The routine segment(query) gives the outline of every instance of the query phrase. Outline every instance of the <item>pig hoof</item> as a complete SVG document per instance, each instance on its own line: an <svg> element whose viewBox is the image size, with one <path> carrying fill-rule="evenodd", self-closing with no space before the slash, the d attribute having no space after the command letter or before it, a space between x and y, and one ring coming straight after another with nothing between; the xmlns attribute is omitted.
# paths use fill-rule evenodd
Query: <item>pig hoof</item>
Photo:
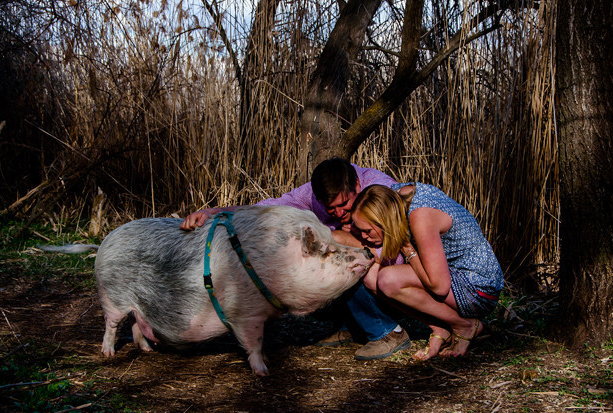
<svg viewBox="0 0 613 413"><path fill-rule="evenodd" d="M252 369L255 374L262 377L270 375L268 369L263 360L260 354L260 357L254 357L252 354L249 359L249 362Z"/></svg>
<svg viewBox="0 0 613 413"><path fill-rule="evenodd" d="M266 366L264 366L264 368L260 370L255 370L254 368L254 372L257 376L264 377L265 377L269 375L269 372Z"/></svg>
<svg viewBox="0 0 613 413"><path fill-rule="evenodd" d="M106 348L103 344L103 347L101 351L104 356L107 357L111 357L115 355L115 353L114 346L110 348Z"/></svg>
<svg viewBox="0 0 613 413"><path fill-rule="evenodd" d="M137 344L140 349L147 352L153 351L147 340L138 329L136 332L133 328L133 340L135 344Z"/></svg>

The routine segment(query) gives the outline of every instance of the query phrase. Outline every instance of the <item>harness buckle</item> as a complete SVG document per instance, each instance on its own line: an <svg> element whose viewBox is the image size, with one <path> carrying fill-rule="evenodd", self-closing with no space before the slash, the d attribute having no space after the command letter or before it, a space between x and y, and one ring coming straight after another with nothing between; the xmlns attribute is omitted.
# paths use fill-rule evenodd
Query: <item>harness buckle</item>
<svg viewBox="0 0 613 413"><path fill-rule="evenodd" d="M210 274L206 275L203 275L205 289L209 290L213 288L212 279Z"/></svg>
<svg viewBox="0 0 613 413"><path fill-rule="evenodd" d="M241 245L236 234L232 235L234 236L229 237L229 240L231 245L234 250L236 250L239 248L241 248Z"/></svg>

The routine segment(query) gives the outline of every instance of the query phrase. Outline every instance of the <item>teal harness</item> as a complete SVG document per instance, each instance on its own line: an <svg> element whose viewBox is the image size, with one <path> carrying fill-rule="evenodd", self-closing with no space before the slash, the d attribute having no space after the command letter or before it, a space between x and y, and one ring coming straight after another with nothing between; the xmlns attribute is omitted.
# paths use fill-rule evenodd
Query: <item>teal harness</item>
<svg viewBox="0 0 613 413"><path fill-rule="evenodd" d="M255 271L244 252L231 221L234 214L233 212L222 212L215 215L209 230L205 246L204 267L204 285L207 290L214 308L217 314L226 327L230 328L224 313L214 292L211 274L210 265L211 245L217 225L222 225L226 227L228 234L229 240L238 257L249 276L262 295L266 298L269 303L279 310L283 311L287 311L287 307L280 302L270 291L264 284Z"/></svg>

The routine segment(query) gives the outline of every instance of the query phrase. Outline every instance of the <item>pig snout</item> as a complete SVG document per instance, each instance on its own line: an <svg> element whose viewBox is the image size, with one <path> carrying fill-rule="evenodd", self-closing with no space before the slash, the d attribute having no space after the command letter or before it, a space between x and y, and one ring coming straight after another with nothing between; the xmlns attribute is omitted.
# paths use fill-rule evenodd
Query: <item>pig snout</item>
<svg viewBox="0 0 613 413"><path fill-rule="evenodd" d="M365 275L375 261L375 257L373 253L367 248L365 248L360 250L356 251L356 255L354 255L354 259L350 266L354 274L360 277Z"/></svg>
<svg viewBox="0 0 613 413"><path fill-rule="evenodd" d="M363 251L367 259L372 259L374 258L374 254L367 248L365 247Z"/></svg>

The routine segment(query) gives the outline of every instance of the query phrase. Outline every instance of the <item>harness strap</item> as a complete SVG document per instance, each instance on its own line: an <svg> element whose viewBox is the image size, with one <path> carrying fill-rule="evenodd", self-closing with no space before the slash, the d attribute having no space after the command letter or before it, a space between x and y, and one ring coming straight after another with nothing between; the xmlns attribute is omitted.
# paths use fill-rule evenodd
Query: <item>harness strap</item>
<svg viewBox="0 0 613 413"><path fill-rule="evenodd" d="M204 263L204 271L203 275L204 281L204 285L207 290L213 306L219 318L228 329L231 329L219 302L215 295L211 276L210 263L211 245L216 228L221 217L221 214L217 214L214 218L209 230L205 246Z"/></svg>
<svg viewBox="0 0 613 413"><path fill-rule="evenodd" d="M287 307L280 302L265 285L259 277L248 259L244 251L233 226L231 220L234 214L233 212L222 212L215 215L208 234L205 247L204 268L204 285L208 292L214 307L219 317L224 324L229 327L227 320L215 295L211 277L210 263L211 245L217 224L225 226L228 233L229 240L233 248L247 273L256 287L269 303L279 310L283 311L287 311Z"/></svg>

